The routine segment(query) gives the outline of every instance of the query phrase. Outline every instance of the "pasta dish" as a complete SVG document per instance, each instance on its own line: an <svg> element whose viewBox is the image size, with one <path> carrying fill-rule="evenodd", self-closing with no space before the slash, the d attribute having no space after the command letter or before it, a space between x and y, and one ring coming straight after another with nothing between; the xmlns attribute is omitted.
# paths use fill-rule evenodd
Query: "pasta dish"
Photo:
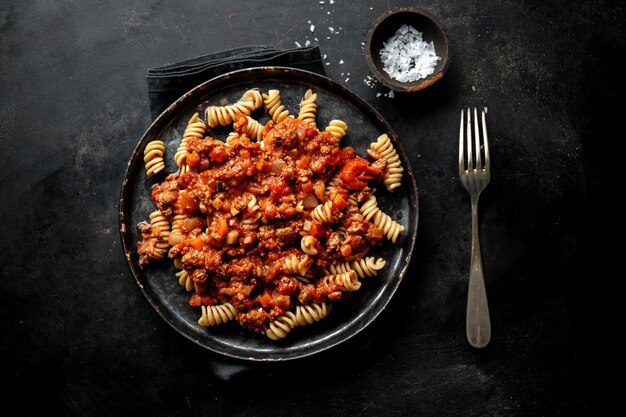
<svg viewBox="0 0 626 417"><path fill-rule="evenodd" d="M389 137L385 133L374 140L365 155L359 156L352 147L339 146L349 127L342 120L333 120L321 131L316 124L317 94L309 89L303 96L298 114L293 115L282 105L278 89L264 93L251 88L235 104L207 107L202 117L197 113L190 118L174 158L178 171L165 174L164 141L156 140L147 144L144 154L147 175L157 179L150 194L156 208L140 226L141 238L137 247L140 267L144 268L167 258L177 267L176 279L189 293L189 306L199 309L199 326L211 326L233 321L251 332L263 334L273 340L285 338L295 327L317 322L329 314L334 303L343 302L362 286L362 281L376 275L387 264L384 259L368 256L370 250L386 240L396 243L404 228L378 207L375 186L383 187L392 192L401 185L403 167ZM208 135L209 129L229 125L233 131L223 140ZM271 119L264 125L254 118L255 112L265 112Z"/></svg>

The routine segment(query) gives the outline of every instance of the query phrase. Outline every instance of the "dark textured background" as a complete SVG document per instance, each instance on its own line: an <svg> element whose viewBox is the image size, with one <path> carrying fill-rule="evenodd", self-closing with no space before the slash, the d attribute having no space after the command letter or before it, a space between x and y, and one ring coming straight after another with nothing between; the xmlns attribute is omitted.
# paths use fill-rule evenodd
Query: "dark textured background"
<svg viewBox="0 0 626 417"><path fill-rule="evenodd" d="M4 0L0 5L0 147L4 168L0 181L0 254L0 376L4 409L16 404L20 415L163 415L258 416L262 415L485 416L593 415L611 405L624 378L617 365L623 362L622 324L618 319L616 282L623 279L625 169L621 166L626 70L623 1L512 0L426 1L280 1L27 1ZM249 43L292 47L307 40L319 44L328 64L326 73L367 100L392 124L410 153L420 193L420 224L414 261L396 296L375 322L349 342L314 357L245 370L233 363L226 381L220 359L178 335L151 308L131 278L118 240L117 200L127 160L150 121L145 78L147 68ZM452 43L452 63L445 78L429 90L409 96L386 97L387 89L364 81L369 74L361 47L370 24L380 14L397 5L426 6L445 23ZM487 106L493 175L480 203L482 250L493 325L493 343L484 351L473 351L465 341L464 320L470 241L470 200L458 180L456 170L459 110L465 105Z"/></svg>

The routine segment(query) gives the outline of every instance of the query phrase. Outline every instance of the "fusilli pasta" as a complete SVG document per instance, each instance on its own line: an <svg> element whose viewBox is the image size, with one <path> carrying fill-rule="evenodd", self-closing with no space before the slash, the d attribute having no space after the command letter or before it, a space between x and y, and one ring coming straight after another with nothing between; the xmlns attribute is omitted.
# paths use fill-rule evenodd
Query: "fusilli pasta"
<svg viewBox="0 0 626 417"><path fill-rule="evenodd" d="M335 275L351 271L355 271L361 279L377 275L377 272L386 265L386 261L381 258L376 259L375 257L368 257L350 262L346 262L334 265L330 265L326 273Z"/></svg>
<svg viewBox="0 0 626 417"><path fill-rule="evenodd" d="M388 215L378 208L376 198L375 196L371 196L360 208L361 212L367 220L371 219L374 224L382 229L387 238L393 242L391 243L396 243L397 238L401 232L405 230L404 226L399 224Z"/></svg>
<svg viewBox="0 0 626 417"><path fill-rule="evenodd" d="M188 152L187 145L190 138L203 138L206 131L206 124L199 119L199 114L195 113L190 119L186 128L183 134L183 138L175 154L174 158L177 165L182 173L188 172L189 168L187 164L185 163Z"/></svg>
<svg viewBox="0 0 626 417"><path fill-rule="evenodd" d="M205 112L205 116L208 125L212 128L218 126L218 125L225 126L230 124L237 119L238 115L249 115L263 104L259 90L253 89L245 92L239 101L231 105L219 106L208 106Z"/></svg>
<svg viewBox="0 0 626 417"><path fill-rule="evenodd" d="M210 306L201 306L202 314L197 323L201 326L212 326L222 324L234 319L235 319L237 312L234 306L230 303L225 303L220 305Z"/></svg>
<svg viewBox="0 0 626 417"><path fill-rule="evenodd" d="M385 159L387 163L385 169L383 182L388 190L392 191L401 185L403 168L400 159L387 134L383 134L378 137L377 141L371 144L368 153L373 159Z"/></svg>
<svg viewBox="0 0 626 417"><path fill-rule="evenodd" d="M318 244L318 240L313 236L308 235L308 236L303 237L301 241L301 248L303 252L307 254L312 256L317 255L318 251L315 247L316 244Z"/></svg>
<svg viewBox="0 0 626 417"><path fill-rule="evenodd" d="M327 223L331 223L333 220L333 205L332 201L327 201L326 203L320 204L316 206L313 210L311 214L312 218L321 222Z"/></svg>
<svg viewBox="0 0 626 417"><path fill-rule="evenodd" d="M307 255L300 257L295 254L284 258L283 265L283 272L290 274L296 274L305 275L312 264L313 260Z"/></svg>
<svg viewBox="0 0 626 417"><path fill-rule="evenodd" d="M152 259L158 260L162 259L169 248L169 243L168 243L170 231L170 226L168 218L162 214L161 210L156 210L149 215L150 220L150 224L152 228L152 236L155 237L153 248L150 255Z"/></svg>
<svg viewBox="0 0 626 417"><path fill-rule="evenodd" d="M303 326L307 324L312 324L315 322L319 321L328 316L332 308L324 302L310 305L298 306L296 308L296 324L299 326Z"/></svg>
<svg viewBox="0 0 626 417"><path fill-rule="evenodd" d="M288 311L271 322L266 332L267 337L273 340L278 340L284 338L297 326L302 326L315 323L327 317L332 308L324 302L321 303L301 306L297 306L295 315L292 311Z"/></svg>
<svg viewBox="0 0 626 417"><path fill-rule="evenodd" d="M325 285L336 285L342 287L346 291L357 291L361 286L361 282L358 280L356 272L352 270L348 271L348 272L331 275L328 275L322 279Z"/></svg>
<svg viewBox="0 0 626 417"><path fill-rule="evenodd" d="M329 122L329 125L325 129L325 131L330 133L338 140L345 136L348 128L347 124L341 120L333 120Z"/></svg>
<svg viewBox="0 0 626 417"><path fill-rule="evenodd" d="M193 282L189 274L186 270L181 270L175 274L178 279L179 284L185 288L188 292L193 290L194 288Z"/></svg>
<svg viewBox="0 0 626 417"><path fill-rule="evenodd" d="M289 116L289 111L285 109L281 102L280 94L280 90L269 90L268 94L263 94L265 105L272 119L275 123L279 123Z"/></svg>
<svg viewBox="0 0 626 417"><path fill-rule="evenodd" d="M152 176L163 170L165 167L163 156L165 151L165 146L163 141L159 140L155 140L148 143L144 151L144 160L146 172L148 176Z"/></svg>
<svg viewBox="0 0 626 417"><path fill-rule="evenodd" d="M285 314L280 316L271 322L270 323L266 332L267 337L273 340L278 340L286 337L296 325L296 316L292 311L287 311Z"/></svg>
<svg viewBox="0 0 626 417"><path fill-rule="evenodd" d="M316 102L317 98L317 94L312 92L312 90L308 89L305 94L303 99L300 104L300 111L298 117L299 120L302 120L310 124L315 127L316 125L316 118L317 106Z"/></svg>

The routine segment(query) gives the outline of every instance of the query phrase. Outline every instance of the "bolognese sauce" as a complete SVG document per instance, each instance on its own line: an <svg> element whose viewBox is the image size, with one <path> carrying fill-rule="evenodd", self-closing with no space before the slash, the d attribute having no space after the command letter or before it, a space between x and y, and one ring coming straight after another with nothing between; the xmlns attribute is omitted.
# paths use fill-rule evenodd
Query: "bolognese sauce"
<svg viewBox="0 0 626 417"><path fill-rule="evenodd" d="M336 281L325 279L331 265L362 259L371 248L379 244L384 234L382 228L365 219L358 206L373 195L370 181L381 181L385 167L385 159L380 159L372 163L356 155L354 148L339 146L339 139L303 121L289 117L277 124L270 120L262 130L262 142L251 141L245 134L247 120L245 116L234 122L234 129L239 134L227 143L210 137L190 138L187 144L189 172L170 175L162 182L154 186L151 196L158 209L176 226L169 235L169 257L188 273L194 288L189 304L196 307L231 303L237 311L236 320L245 328L255 332L264 332L271 321L296 307L338 300L347 297L348 292ZM145 225L141 227L140 264L144 268L152 259L145 249L156 234L151 225ZM307 237L305 254L303 238Z"/></svg>

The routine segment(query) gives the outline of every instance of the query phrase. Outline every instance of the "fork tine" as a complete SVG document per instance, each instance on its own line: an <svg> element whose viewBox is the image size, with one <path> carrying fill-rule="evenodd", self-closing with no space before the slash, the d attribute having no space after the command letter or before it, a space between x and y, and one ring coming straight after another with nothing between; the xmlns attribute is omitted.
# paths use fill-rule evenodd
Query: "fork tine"
<svg viewBox="0 0 626 417"><path fill-rule="evenodd" d="M475 144L475 150L476 154L475 159L475 169L482 169L481 150L480 142L479 121L478 115L476 106L474 108L474 120Z"/></svg>
<svg viewBox="0 0 626 417"><path fill-rule="evenodd" d="M464 111L462 108L461 113L460 123L459 140L459 176L465 171L465 164L464 159L465 161L464 150Z"/></svg>
<svg viewBox="0 0 626 417"><path fill-rule="evenodd" d="M471 120L471 111L469 107L467 109L467 124L466 128L467 132L466 131L467 149L467 171L473 171L475 167L473 161L472 141Z"/></svg>
<svg viewBox="0 0 626 417"><path fill-rule="evenodd" d="M488 139L486 123L486 115L484 109L482 112L482 130L484 142L485 167L486 171L490 169L490 159L489 152Z"/></svg>

